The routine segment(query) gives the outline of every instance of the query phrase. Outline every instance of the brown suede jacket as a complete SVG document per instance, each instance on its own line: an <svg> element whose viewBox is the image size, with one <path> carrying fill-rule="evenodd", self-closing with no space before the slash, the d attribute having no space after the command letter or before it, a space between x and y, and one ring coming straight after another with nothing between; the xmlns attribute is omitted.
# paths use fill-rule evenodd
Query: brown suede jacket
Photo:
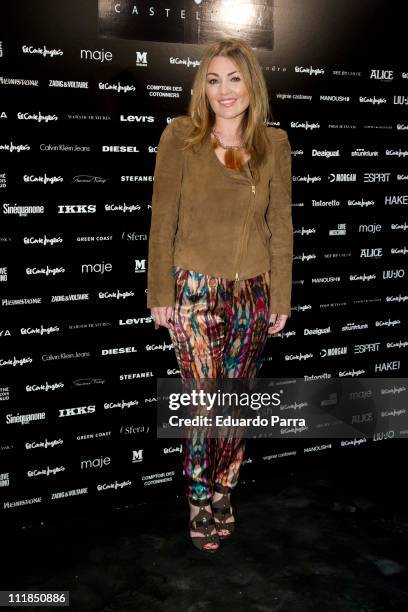
<svg viewBox="0 0 408 612"><path fill-rule="evenodd" d="M197 150L180 151L184 136L192 122L187 114L174 118L163 131L157 149L152 198L151 221L148 248L148 282L147 307L175 306L175 283L174 270L176 266L201 273L233 280L248 279L270 269L270 312L291 315L292 264L293 260L292 192L291 149L286 130L273 127L266 128L270 144L269 161L260 167L260 180L255 184L251 171L251 160L240 170L229 169L215 156L209 136Z"/></svg>

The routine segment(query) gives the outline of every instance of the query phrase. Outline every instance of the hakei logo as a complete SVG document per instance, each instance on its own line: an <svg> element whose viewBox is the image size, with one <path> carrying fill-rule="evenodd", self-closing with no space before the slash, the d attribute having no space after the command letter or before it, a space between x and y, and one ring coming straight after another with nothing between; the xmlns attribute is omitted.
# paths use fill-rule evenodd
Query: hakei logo
<svg viewBox="0 0 408 612"><path fill-rule="evenodd" d="M91 49L80 49L80 59L98 61L102 63L106 61L112 61L113 57L112 52L101 49L89 50Z"/></svg>

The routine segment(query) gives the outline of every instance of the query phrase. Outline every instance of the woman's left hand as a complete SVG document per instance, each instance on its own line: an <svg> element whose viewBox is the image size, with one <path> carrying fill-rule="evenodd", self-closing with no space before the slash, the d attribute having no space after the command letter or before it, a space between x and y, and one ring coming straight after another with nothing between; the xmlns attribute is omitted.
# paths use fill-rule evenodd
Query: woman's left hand
<svg viewBox="0 0 408 612"><path fill-rule="evenodd" d="M269 324L268 335L273 335L277 333L282 330L285 326L289 315L281 314L277 314L273 313L270 315Z"/></svg>

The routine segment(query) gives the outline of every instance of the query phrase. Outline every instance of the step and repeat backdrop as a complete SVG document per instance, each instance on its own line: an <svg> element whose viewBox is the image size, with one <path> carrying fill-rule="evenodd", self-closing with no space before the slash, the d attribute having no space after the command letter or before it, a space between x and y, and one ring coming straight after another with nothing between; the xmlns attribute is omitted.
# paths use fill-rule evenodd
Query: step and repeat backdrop
<svg viewBox="0 0 408 612"><path fill-rule="evenodd" d="M229 36L241 36L256 52L269 87L272 110L269 124L288 130L293 160L293 215L295 239L292 316L282 333L268 341L260 376L321 380L339 377L380 377L403 378L407 371L407 245L408 67L403 61L404 22L395 4L373 0L366 2L320 0L273 2L204 0L167 2L24 0L2 8L0 30L0 490L2 515L29 524L32 519L83 511L90 506L119 508L160 496L173 496L183 491L179 443L156 438L157 378L180 376L167 329L156 331L146 304L147 248L156 147L162 131L174 116L187 113L192 81L205 44ZM392 420L372 439L249 440L241 481L251 480L272 470L296 469L308 460L345 462L350 453L365 454L380 448L385 460L399 423ZM355 422L371 419L363 401Z"/></svg>

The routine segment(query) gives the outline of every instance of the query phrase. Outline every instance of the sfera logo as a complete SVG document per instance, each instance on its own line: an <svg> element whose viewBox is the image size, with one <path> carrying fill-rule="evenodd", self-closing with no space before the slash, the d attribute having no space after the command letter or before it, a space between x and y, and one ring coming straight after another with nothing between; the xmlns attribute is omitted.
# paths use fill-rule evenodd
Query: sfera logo
<svg viewBox="0 0 408 612"><path fill-rule="evenodd" d="M146 259L140 259L142 260L136 259L134 261L134 272L137 273L141 273L146 271Z"/></svg>
<svg viewBox="0 0 408 612"><path fill-rule="evenodd" d="M103 275L106 272L112 272L112 263L101 261L103 262L81 264L81 274L91 273L95 273Z"/></svg>
<svg viewBox="0 0 408 612"><path fill-rule="evenodd" d="M132 450L132 455L131 459L132 463L141 463L143 460L143 450L145 449L139 449L137 450Z"/></svg>
<svg viewBox="0 0 408 612"><path fill-rule="evenodd" d="M147 51L142 52L140 51L136 51L136 54L135 65L139 67L147 67L148 64L147 59Z"/></svg>
<svg viewBox="0 0 408 612"><path fill-rule="evenodd" d="M108 62L112 61L113 57L112 52L101 49L96 49L92 50L88 49L80 49L80 59L83 60L97 61L102 63L106 61Z"/></svg>
<svg viewBox="0 0 408 612"><path fill-rule="evenodd" d="M135 232L122 232L121 237L123 240L132 242L139 241L147 241L148 239L148 235L146 234L139 234Z"/></svg>

